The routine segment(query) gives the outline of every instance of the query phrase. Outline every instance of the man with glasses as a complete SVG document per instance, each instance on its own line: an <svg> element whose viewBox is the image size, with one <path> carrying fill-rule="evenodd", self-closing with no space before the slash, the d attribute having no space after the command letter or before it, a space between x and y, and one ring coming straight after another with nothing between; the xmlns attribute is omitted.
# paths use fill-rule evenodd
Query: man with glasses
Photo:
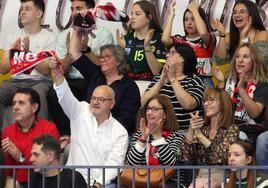
<svg viewBox="0 0 268 188"><path fill-rule="evenodd" d="M95 88L90 98L90 104L84 101L80 103L73 95L65 79L60 71L55 66L56 62L52 59L50 63L54 84L54 88L57 94L61 107L70 120L71 130L71 144L68 158L67 165L103 165L107 166L112 165L118 166L124 164L125 157L128 145L128 134L125 128L115 119L111 116L111 110L115 104L115 94L112 88L106 85L101 85ZM88 169L76 169L82 174L86 181L90 180L88 184L95 187L115 187L115 184L110 182L117 176L117 169L106 169L105 172L104 182L102 169L92 169L90 172L90 177L88 177Z"/></svg>
<svg viewBox="0 0 268 188"><path fill-rule="evenodd" d="M63 31L58 35L56 45L56 54L63 66L63 68L66 72L66 79L75 97L80 101L87 100L86 94L88 82L80 73L77 69L70 65L72 63L72 59L69 53L70 37L72 34L72 27ZM81 52L85 54L90 60L96 64L98 64L98 59L100 52L100 47L107 44L114 44L114 39L112 33L104 27L97 24L96 23L96 27L93 31L95 38L90 35L83 35L83 39L79 41L82 43ZM51 88L48 93L47 97L48 101L48 105L50 112L50 114L57 127L62 138L67 138L66 135L70 135L70 121L64 113L58 102L56 94L53 88ZM72 21L78 13L95 7L95 3L94 0L70 0L71 4L71 15Z"/></svg>

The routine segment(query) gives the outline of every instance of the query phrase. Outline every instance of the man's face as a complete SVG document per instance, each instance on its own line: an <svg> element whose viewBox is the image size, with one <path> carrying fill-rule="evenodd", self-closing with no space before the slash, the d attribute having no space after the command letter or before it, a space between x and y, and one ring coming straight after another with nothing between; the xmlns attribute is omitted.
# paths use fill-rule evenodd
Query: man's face
<svg viewBox="0 0 268 188"><path fill-rule="evenodd" d="M107 116L109 116L111 110L114 104L114 100L113 100L110 92L107 88L103 87L97 87L94 91L91 97L90 105L91 111L96 117L104 115Z"/></svg>
<svg viewBox="0 0 268 188"><path fill-rule="evenodd" d="M48 165L50 164L50 160L48 155L41 150L42 149L42 145L39 145L35 143L32 145L31 156L30 161L31 161L33 165ZM34 172L42 172L42 169L36 168L35 167Z"/></svg>
<svg viewBox="0 0 268 188"><path fill-rule="evenodd" d="M86 9L87 9L87 7L85 1L76 0L75 2L74 0L71 4L72 19L73 18L74 18L75 15L80 12Z"/></svg>
<svg viewBox="0 0 268 188"><path fill-rule="evenodd" d="M37 112L38 104L31 104L30 101L30 96L23 93L16 93L13 99L13 116L16 122L22 125L23 125L23 122L27 121L33 117L35 116L35 114L36 110Z"/></svg>
<svg viewBox="0 0 268 188"><path fill-rule="evenodd" d="M34 5L33 1L22 2L20 9L20 14L21 22L24 26L27 25L34 23L40 20L42 16L43 12Z"/></svg>

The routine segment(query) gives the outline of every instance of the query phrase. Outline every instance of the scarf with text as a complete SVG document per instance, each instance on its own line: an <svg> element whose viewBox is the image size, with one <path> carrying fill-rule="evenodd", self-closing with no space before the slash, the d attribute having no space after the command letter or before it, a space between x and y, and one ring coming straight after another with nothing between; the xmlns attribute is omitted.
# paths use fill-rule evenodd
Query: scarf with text
<svg viewBox="0 0 268 188"><path fill-rule="evenodd" d="M31 73L36 65L46 58L51 57L55 57L55 51L47 50L36 53L22 51L17 49L11 49L10 52L10 72L12 76L14 76L21 73L27 74L31 74Z"/></svg>
<svg viewBox="0 0 268 188"><path fill-rule="evenodd" d="M235 105L235 117L237 117L240 119L245 120L250 124L255 124L255 121L250 117L249 116L245 107L242 99L239 94L239 91L237 87L238 82L232 79L231 76L229 76L226 82L225 90L229 93L232 99L233 104ZM257 85L256 81L251 81L247 82L245 90L249 96L249 97L253 99L254 95L254 91L256 90L256 85Z"/></svg>
<svg viewBox="0 0 268 188"><path fill-rule="evenodd" d="M77 15L74 19L73 26L74 29L79 31L80 32L84 33L88 33L92 35L92 37L96 37L94 33L92 32L95 28L96 30L95 19L96 17L101 19L104 20L122 22L128 22L129 18L127 14L124 12L116 8L111 2L108 2L104 5L99 5L94 8L88 10L87 14L84 16L82 16L79 12Z"/></svg>

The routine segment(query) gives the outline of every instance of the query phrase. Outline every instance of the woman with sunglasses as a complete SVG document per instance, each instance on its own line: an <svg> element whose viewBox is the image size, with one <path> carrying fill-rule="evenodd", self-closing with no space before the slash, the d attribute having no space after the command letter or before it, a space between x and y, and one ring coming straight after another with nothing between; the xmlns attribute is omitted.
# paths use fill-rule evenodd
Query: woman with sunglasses
<svg viewBox="0 0 268 188"><path fill-rule="evenodd" d="M268 33L265 28L264 24L261 18L258 8L254 2L247 0L238 0L234 5L233 9L232 16L230 23L230 32L225 34L225 29L223 25L218 19L213 22L213 26L219 33L219 41L215 51L216 53L215 59L218 64L224 64L229 63L238 47L240 45L243 43L249 43L253 45L257 48L264 59L264 62L268 63Z"/></svg>
<svg viewBox="0 0 268 188"><path fill-rule="evenodd" d="M144 106L149 99L153 96L159 94L168 96L172 102L175 112L177 120L179 123L182 130L187 130L189 125L190 119L190 112L201 111L201 107L204 88L204 84L201 78L197 76L197 72L196 67L197 61L194 50L188 45L181 43L172 45L167 54L167 62L162 71L161 75L155 76L153 80L149 86L147 90L142 97L142 106Z"/></svg>
<svg viewBox="0 0 268 188"><path fill-rule="evenodd" d="M254 170L251 170L245 169L239 170L234 167L243 166L255 166L256 164L255 151L253 144L247 141L241 140L236 140L230 147L228 153L228 163L231 168L231 171L229 175L227 186L227 188L253 188L251 187L261 188L268 187L268 177L266 176L262 176L258 173L255 177L255 173ZM256 178L255 185L254 184L254 177Z"/></svg>
<svg viewBox="0 0 268 188"><path fill-rule="evenodd" d="M183 160L192 162L198 165L227 165L227 152L231 143L238 139L239 129L234 123L232 107L232 102L230 97L228 93L224 90L211 88L205 90L203 101L205 115L204 119L199 116L198 112L194 113L195 114L191 113L191 117L190 124L186 138L186 139L179 152L181 153ZM200 169L195 180L195 188L196 187L200 187L207 186L209 181L209 174L207 169ZM211 169L211 187L216 187L220 186L224 176L224 171L217 169ZM194 186L192 183L190 187Z"/></svg>
<svg viewBox="0 0 268 188"><path fill-rule="evenodd" d="M143 109L143 115L145 116L140 119L140 127L138 131L134 133L132 139L130 143L130 148L127 154L127 160L128 164L133 165L176 165L180 161L178 151L180 146L183 142L184 138L183 134L179 130L179 124L177 123L172 103L167 96L157 95L150 98L144 106ZM183 178L181 178L181 183L183 183Z"/></svg>

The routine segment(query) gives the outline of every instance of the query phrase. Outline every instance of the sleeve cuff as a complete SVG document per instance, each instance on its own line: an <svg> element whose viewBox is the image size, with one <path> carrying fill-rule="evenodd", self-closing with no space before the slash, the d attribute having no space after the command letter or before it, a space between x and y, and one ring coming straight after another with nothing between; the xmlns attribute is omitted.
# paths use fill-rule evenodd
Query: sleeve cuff
<svg viewBox="0 0 268 188"><path fill-rule="evenodd" d="M167 144L166 139L165 141L164 137L161 138L157 140L155 140L151 143L152 145L153 146L157 146Z"/></svg>
<svg viewBox="0 0 268 188"><path fill-rule="evenodd" d="M139 144L138 140L135 145L135 149L139 152L142 153L143 151L144 153L145 147L143 147Z"/></svg>
<svg viewBox="0 0 268 188"><path fill-rule="evenodd" d="M64 77L64 81L62 82L63 83L57 86L56 85L54 82L53 87L57 94L57 95L59 99L61 95L62 97L66 91L66 88L68 88L68 84L65 78Z"/></svg>

